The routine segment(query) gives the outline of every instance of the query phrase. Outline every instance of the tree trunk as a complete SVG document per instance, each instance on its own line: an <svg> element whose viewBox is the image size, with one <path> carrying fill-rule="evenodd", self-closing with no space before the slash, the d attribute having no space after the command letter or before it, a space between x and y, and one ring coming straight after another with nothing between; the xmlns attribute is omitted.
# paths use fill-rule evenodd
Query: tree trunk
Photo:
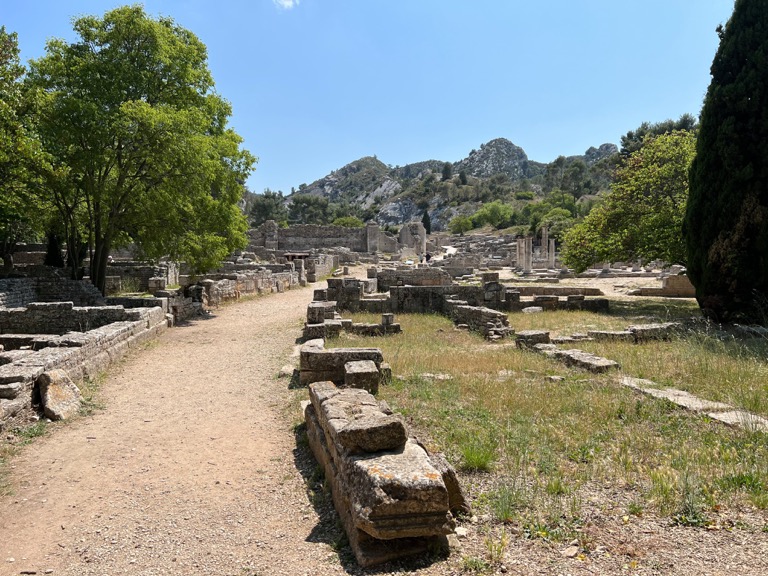
<svg viewBox="0 0 768 576"><path fill-rule="evenodd" d="M111 238L108 236L101 238L96 237L91 262L91 283L99 289L102 295L106 296L106 273L109 253L111 249Z"/></svg>

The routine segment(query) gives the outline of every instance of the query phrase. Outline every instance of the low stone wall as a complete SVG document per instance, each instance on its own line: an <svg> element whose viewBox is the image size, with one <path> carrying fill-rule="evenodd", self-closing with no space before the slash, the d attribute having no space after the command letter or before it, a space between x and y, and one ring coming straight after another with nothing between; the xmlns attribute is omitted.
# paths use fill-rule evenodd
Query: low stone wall
<svg viewBox="0 0 768 576"><path fill-rule="evenodd" d="M0 424L23 410L31 407L35 396L35 382L44 372L56 369L65 370L72 380L79 381L86 377L93 377L123 356L127 350L158 335L168 328L167 317L160 307L126 310L124 319L84 332L69 332L59 335L30 335L8 334L0 335L0 341L5 349L0 354Z"/></svg>
<svg viewBox="0 0 768 576"><path fill-rule="evenodd" d="M304 410L310 448L325 472L325 477L330 486L334 505L344 525L350 545L359 564L366 567L414 554L420 554L445 546L445 535L454 532L455 524L451 511L462 508L457 497L452 500L447 484L459 487L452 469L436 464L421 445L409 437L404 420L362 389L338 389L332 382L318 382L310 386L310 401Z"/></svg>
<svg viewBox="0 0 768 576"><path fill-rule="evenodd" d="M602 296L603 292L599 288L583 287L550 286L544 285L526 285L516 284L510 288L520 293L519 294L524 297L532 297L538 295L570 296L574 295L593 296Z"/></svg>
<svg viewBox="0 0 768 576"><path fill-rule="evenodd" d="M466 326L471 330L483 334L486 338L495 339L513 335L514 331L509 325L508 317L506 313L500 312L489 308L477 306L469 306L464 301L447 300L448 307L447 312L448 316L452 319L455 324Z"/></svg>
<svg viewBox="0 0 768 576"><path fill-rule="evenodd" d="M300 349L300 381L302 385L307 385L313 382L330 381L340 386L344 384L345 376L345 366L346 362L366 360L372 361L383 375L383 379L388 377L389 367L383 361L383 356L381 350L377 348L345 348L325 349L324 341L320 339L308 340Z"/></svg>
<svg viewBox="0 0 768 576"><path fill-rule="evenodd" d="M68 332L85 332L115 322L136 320L137 312L118 306L75 307L72 302L36 302L28 304L26 308L0 309L0 334L62 334Z"/></svg>
<svg viewBox="0 0 768 576"><path fill-rule="evenodd" d="M131 279L137 284L137 291L144 292L150 291L149 278L164 278L167 285L175 285L179 283L179 268L175 262L166 262L159 264L155 264L138 261L116 261L107 266L107 276L114 277L119 277L121 286L125 287L127 279Z"/></svg>
<svg viewBox="0 0 768 576"><path fill-rule="evenodd" d="M662 288L642 288L631 291L630 295L669 297L688 298L695 298L695 288L686 275L672 275L662 279Z"/></svg>

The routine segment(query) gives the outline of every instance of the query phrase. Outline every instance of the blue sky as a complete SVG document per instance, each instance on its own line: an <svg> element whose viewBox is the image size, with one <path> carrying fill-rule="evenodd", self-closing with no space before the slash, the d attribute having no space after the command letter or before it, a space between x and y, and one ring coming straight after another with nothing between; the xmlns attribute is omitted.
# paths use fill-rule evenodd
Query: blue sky
<svg viewBox="0 0 768 576"><path fill-rule="evenodd" d="M709 82L709 68L718 45L715 28L730 17L734 0L148 0L142 3L149 14L169 16L196 34L208 47L209 63L219 93L233 104L232 125L260 160L247 185L254 191L290 189L308 183L362 156L375 155L386 164L399 165L430 159L457 161L492 138L505 137L522 147L533 161L548 162L560 155L574 155L606 142L618 143L622 135L645 121L657 122L687 113L698 114ZM70 21L76 15L99 14L127 2L104 0L1 0L0 23L18 34L23 60L42 56L47 38L75 40Z"/></svg>

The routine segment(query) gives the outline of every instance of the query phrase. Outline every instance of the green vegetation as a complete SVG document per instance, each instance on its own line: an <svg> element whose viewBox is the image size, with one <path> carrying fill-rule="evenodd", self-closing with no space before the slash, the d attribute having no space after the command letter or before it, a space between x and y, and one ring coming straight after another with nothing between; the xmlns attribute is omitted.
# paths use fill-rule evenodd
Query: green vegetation
<svg viewBox="0 0 768 576"><path fill-rule="evenodd" d="M761 492L768 483L768 450L763 433L732 429L686 411L666 401L639 394L617 383L622 373L596 375L569 368L542 355L487 343L475 335L454 329L450 321L437 315L399 315L404 332L394 336L367 338L344 334L330 345L379 346L393 369L393 383L380 389L380 396L405 416L423 440L445 452L465 476L465 485L472 487L477 513L488 513L501 525L510 524L529 537L564 542L578 538L585 518L584 497L620 505L632 517L656 513L679 525L700 526L737 518L742 507L767 508L768 501ZM673 341L641 344L586 342L578 347L621 361L624 373L689 390L704 398L723 401L768 415L768 403L760 400L768 391L768 340L724 341L707 332L690 332ZM511 324L518 330L557 326L562 335L590 329L620 329L632 323L689 316L698 309L688 302L642 304L625 303L608 316L584 312L558 312L536 315L511 315ZM489 559L502 540L489 536ZM374 321L373 315L357 314L354 321Z"/></svg>
<svg viewBox="0 0 768 576"><path fill-rule="evenodd" d="M5 27L0 27L0 191L0 255L7 270L13 266L13 256L17 243L39 237L50 217L33 192L42 184L39 174L45 165L39 142L31 128L22 82L24 67L20 64L17 34L6 32Z"/></svg>
<svg viewBox="0 0 768 576"><path fill-rule="evenodd" d="M243 194L243 183L256 159L240 148L241 138L226 124L231 112L230 104L214 91L214 83L207 65L207 49L195 35L166 18L153 19L139 6L127 6L108 11L103 18L88 15L74 20L74 29L79 39L70 44L60 39L49 40L44 56L32 62L24 85L34 106L34 125L50 164L44 171L45 187L39 191L39 199L54 208L71 256L79 253L86 244L90 247L92 282L104 292L107 258L111 248L134 241L149 258L164 256L187 261L194 273L212 268L235 249L244 246L246 222L237 205Z"/></svg>
<svg viewBox="0 0 768 576"><path fill-rule="evenodd" d="M332 225L345 227L356 228L361 228L365 226L364 222L358 218L353 216L344 216L335 219L332 223Z"/></svg>
<svg viewBox="0 0 768 576"><path fill-rule="evenodd" d="M705 314L717 321L729 321L741 318L752 320L764 312L763 308L768 291L768 173L765 168L768 155L768 86L765 81L768 69L768 6L765 1L736 0L732 16L724 28L719 28L720 44L711 67L712 79L702 108L700 133L696 154L690 173L690 195L684 229L688 254L688 274L697 291L697 299Z"/></svg>
<svg viewBox="0 0 768 576"><path fill-rule="evenodd" d="M278 223L287 223L288 217L288 212L282 192L274 192L269 189L265 189L263 194L251 194L249 200L250 207L248 212L250 217L250 224L256 228L268 220L273 220Z"/></svg>
<svg viewBox="0 0 768 576"><path fill-rule="evenodd" d="M631 154L618 170L611 191L603 197L603 202L589 213L585 219L566 233L562 257L565 263L580 272L597 262L608 261L660 260L670 263L685 263L685 249L682 237L682 224L688 193L688 171L695 152L696 137L694 132L678 131L646 138L641 147Z"/></svg>

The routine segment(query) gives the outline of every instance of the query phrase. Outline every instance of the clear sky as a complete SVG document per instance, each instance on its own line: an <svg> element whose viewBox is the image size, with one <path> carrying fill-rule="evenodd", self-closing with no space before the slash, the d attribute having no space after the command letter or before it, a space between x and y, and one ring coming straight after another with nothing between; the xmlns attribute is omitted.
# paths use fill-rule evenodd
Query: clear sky
<svg viewBox="0 0 768 576"><path fill-rule="evenodd" d="M618 144L621 136L645 121L656 122L688 113L698 115L709 81L709 69L718 44L715 28L730 17L734 0L148 0L142 3L149 14L168 16L197 35L209 48L209 64L219 93L233 104L232 126L245 140L244 146L261 159L247 184L254 191L290 189L313 181L362 156L375 155L386 164L399 165L430 159L457 161L492 138L503 137L522 147L533 161L548 162L560 155L582 154L587 148L609 142ZM18 33L23 60L40 57L50 36L75 41L70 20L76 15L99 14L127 2L112 0L0 0L0 24Z"/></svg>

